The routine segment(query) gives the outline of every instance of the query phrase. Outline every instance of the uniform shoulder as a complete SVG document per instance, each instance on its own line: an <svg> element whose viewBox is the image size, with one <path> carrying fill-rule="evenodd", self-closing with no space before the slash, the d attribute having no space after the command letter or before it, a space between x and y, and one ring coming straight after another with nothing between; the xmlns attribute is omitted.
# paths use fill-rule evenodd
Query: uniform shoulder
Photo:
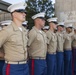
<svg viewBox="0 0 76 75"><path fill-rule="evenodd" d="M52 32L48 31L45 33L50 35L51 33Z"/></svg>
<svg viewBox="0 0 76 75"><path fill-rule="evenodd" d="M9 33L13 32L12 31L12 26L10 25L8 26L4 28L3 27L3 31L5 31Z"/></svg>
<svg viewBox="0 0 76 75"><path fill-rule="evenodd" d="M47 34L43 31L42 32L43 34Z"/></svg>
<svg viewBox="0 0 76 75"><path fill-rule="evenodd" d="M32 28L29 32L30 35L36 35L36 31Z"/></svg>
<svg viewBox="0 0 76 75"><path fill-rule="evenodd" d="M61 34L58 32L55 33L57 36Z"/></svg>

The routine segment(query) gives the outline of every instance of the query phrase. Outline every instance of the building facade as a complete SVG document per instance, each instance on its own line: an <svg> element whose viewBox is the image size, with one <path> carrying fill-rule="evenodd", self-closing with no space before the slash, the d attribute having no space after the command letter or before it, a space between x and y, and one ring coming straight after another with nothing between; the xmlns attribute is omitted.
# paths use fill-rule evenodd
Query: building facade
<svg viewBox="0 0 76 75"><path fill-rule="evenodd" d="M58 18L58 21L61 22L62 21L66 23L66 24L69 23L74 23L72 24L76 25L76 0L56 0L55 7L55 13Z"/></svg>

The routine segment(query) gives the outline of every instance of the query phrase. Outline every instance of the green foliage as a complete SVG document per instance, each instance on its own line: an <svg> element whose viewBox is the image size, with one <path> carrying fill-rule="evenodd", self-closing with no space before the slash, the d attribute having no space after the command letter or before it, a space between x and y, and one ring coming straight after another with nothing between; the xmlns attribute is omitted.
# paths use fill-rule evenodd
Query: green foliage
<svg viewBox="0 0 76 75"><path fill-rule="evenodd" d="M33 24L33 20L30 18L37 13L41 12L45 12L46 14L46 18L52 17L52 15L54 12L54 7L51 0L28 0L27 2L28 8L27 6L27 11L28 15L27 13L27 19L29 22L29 28L31 28Z"/></svg>

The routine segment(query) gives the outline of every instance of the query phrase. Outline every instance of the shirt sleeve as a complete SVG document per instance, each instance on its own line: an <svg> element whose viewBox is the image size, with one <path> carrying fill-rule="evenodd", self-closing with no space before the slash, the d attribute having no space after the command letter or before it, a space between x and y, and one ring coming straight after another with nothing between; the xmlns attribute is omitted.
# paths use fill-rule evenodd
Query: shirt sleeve
<svg viewBox="0 0 76 75"><path fill-rule="evenodd" d="M0 33L0 47L5 43L8 37L8 32L5 30L1 30Z"/></svg>
<svg viewBox="0 0 76 75"><path fill-rule="evenodd" d="M29 40L28 41L28 46L30 46L32 42L33 42L36 37L36 32L30 31L28 35Z"/></svg>
<svg viewBox="0 0 76 75"><path fill-rule="evenodd" d="M49 32L46 33L47 39L47 44L50 44L51 36L49 33Z"/></svg>

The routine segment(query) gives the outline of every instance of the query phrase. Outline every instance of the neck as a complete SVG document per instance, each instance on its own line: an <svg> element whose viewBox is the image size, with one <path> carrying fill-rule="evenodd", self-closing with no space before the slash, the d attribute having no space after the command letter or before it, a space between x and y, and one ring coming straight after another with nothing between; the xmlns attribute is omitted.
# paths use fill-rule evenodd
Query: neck
<svg viewBox="0 0 76 75"><path fill-rule="evenodd" d="M65 31L69 34L71 32Z"/></svg>
<svg viewBox="0 0 76 75"><path fill-rule="evenodd" d="M41 30L41 27L39 25L35 24L35 27L39 30Z"/></svg>
<svg viewBox="0 0 76 75"><path fill-rule="evenodd" d="M23 26L22 25L22 22L18 20L13 20L15 24L19 27Z"/></svg>
<svg viewBox="0 0 76 75"><path fill-rule="evenodd" d="M60 30L56 31L60 33L61 31Z"/></svg>
<svg viewBox="0 0 76 75"><path fill-rule="evenodd" d="M54 31L54 29L50 27L50 29L53 33Z"/></svg>

